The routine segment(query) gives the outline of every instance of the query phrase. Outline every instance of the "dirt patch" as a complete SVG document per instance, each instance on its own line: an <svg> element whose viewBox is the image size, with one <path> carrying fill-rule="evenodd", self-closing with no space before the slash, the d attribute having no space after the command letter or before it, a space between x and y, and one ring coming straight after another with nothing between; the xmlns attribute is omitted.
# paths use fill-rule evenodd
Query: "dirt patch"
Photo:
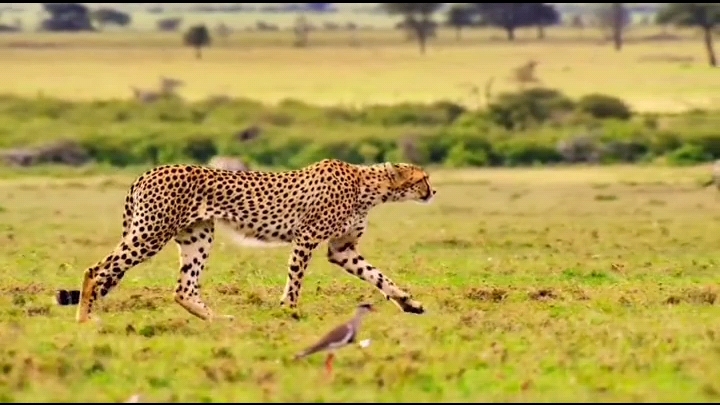
<svg viewBox="0 0 720 405"><path fill-rule="evenodd" d="M258 306L262 305L265 301L262 295L252 291L247 293L243 296L243 301L246 305L247 304Z"/></svg>
<svg viewBox="0 0 720 405"><path fill-rule="evenodd" d="M355 291L355 287L348 284L333 283L328 285L324 286L317 285L315 290L316 294L321 294L327 296L339 296L348 295Z"/></svg>
<svg viewBox="0 0 720 405"><path fill-rule="evenodd" d="M675 305L683 302L691 304L702 305L714 305L718 300L718 289L714 287L709 286L707 287L688 288L684 290L679 294L673 294L664 300L664 304Z"/></svg>
<svg viewBox="0 0 720 405"><path fill-rule="evenodd" d="M500 302L505 300L509 294L506 290L495 288L490 289L478 288L472 288L466 292L465 297L468 299L476 301L483 301Z"/></svg>
<svg viewBox="0 0 720 405"><path fill-rule="evenodd" d="M241 294L241 290L237 287L235 286L220 286L216 288L217 292L223 295L237 295Z"/></svg>
<svg viewBox="0 0 720 405"><path fill-rule="evenodd" d="M681 302L681 298L680 297L675 295L671 295L666 299L664 301L665 304L671 305L675 305L680 303Z"/></svg>
<svg viewBox="0 0 720 405"><path fill-rule="evenodd" d="M583 301L590 300L589 296L583 289L579 288L572 288L568 290L568 291L574 300Z"/></svg>
<svg viewBox="0 0 720 405"><path fill-rule="evenodd" d="M460 326L468 327L472 327L479 323L483 318L483 311L472 311L464 314L460 317L458 322Z"/></svg>
<svg viewBox="0 0 720 405"><path fill-rule="evenodd" d="M130 298L114 300L110 302L104 303L103 307L106 312L133 312L139 310L150 310L152 311L163 305L169 305L170 303L168 298L163 295L143 294L134 294L129 297Z"/></svg>
<svg viewBox="0 0 720 405"><path fill-rule="evenodd" d="M716 288L710 287L699 288L689 289L685 291L685 295L688 301L693 303L700 304L712 305L716 303L718 296L718 292Z"/></svg>
<svg viewBox="0 0 720 405"><path fill-rule="evenodd" d="M50 311L50 307L48 306L32 306L27 308L26 307L26 312L27 316L31 317L36 316L45 316L49 315Z"/></svg>
<svg viewBox="0 0 720 405"><path fill-rule="evenodd" d="M149 338L154 336L167 334L178 335L176 334L185 335L190 335L198 333L190 327L188 319L171 319L168 320L146 325L137 329L137 334ZM126 332L128 329L126 326Z"/></svg>
<svg viewBox="0 0 720 405"><path fill-rule="evenodd" d="M444 239L418 243L417 246L420 247L448 248L455 249L467 249L472 248L476 244L470 241L456 238L448 238Z"/></svg>
<svg viewBox="0 0 720 405"><path fill-rule="evenodd" d="M7 294L22 294L33 295L46 294L50 293L50 289L44 286L37 284L29 284L31 285L22 286L0 287L0 293Z"/></svg>
<svg viewBox="0 0 720 405"><path fill-rule="evenodd" d="M550 288L543 288L532 291L528 293L529 298L533 300L542 301L557 299L559 298L559 295Z"/></svg>
<svg viewBox="0 0 720 405"><path fill-rule="evenodd" d="M212 348L211 350L211 354L213 358L219 358L234 359L234 355L232 353L231 349L227 347L220 347L218 348Z"/></svg>

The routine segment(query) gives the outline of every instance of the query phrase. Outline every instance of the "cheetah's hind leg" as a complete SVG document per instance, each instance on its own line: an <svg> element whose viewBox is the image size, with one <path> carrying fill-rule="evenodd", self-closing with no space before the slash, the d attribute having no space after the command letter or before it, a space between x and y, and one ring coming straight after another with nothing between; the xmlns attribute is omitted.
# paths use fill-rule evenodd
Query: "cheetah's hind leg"
<svg viewBox="0 0 720 405"><path fill-rule="evenodd" d="M174 295L175 301L190 313L204 320L209 321L220 318L231 320L235 318L231 315L215 315L211 309L204 303L200 296L199 278L209 257L213 242L214 230L214 224L211 220L195 222L179 233L175 238L179 250L180 260L180 274Z"/></svg>

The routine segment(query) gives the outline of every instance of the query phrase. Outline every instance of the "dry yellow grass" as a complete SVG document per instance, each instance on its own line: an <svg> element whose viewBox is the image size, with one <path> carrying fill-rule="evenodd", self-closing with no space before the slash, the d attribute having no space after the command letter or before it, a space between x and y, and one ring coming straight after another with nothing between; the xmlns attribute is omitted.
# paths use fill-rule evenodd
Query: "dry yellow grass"
<svg viewBox="0 0 720 405"><path fill-rule="evenodd" d="M692 108L706 108L717 104L720 87L717 72L707 66L704 48L692 32L684 32L685 39L666 41L636 41L617 54L608 43L600 43L598 32L585 31L584 39L570 40L566 30L548 31L548 42L533 41L534 31L523 32L518 43L503 42L501 31L466 32L464 41L455 42L453 32L441 31L439 40L431 44L425 56L420 55L414 43L404 43L402 32L360 32L361 47L350 47L348 33L314 33L311 44L324 45L301 49L291 48L292 33L236 33L226 44L207 49L202 60L195 60L192 51L180 45L180 34L127 33L81 34L75 36L38 34L9 35L0 40L0 92L27 95L43 94L70 99L127 98L131 96L130 86L154 87L160 74L185 80L187 84L180 92L183 97L195 99L217 94L248 97L272 103L290 97L320 104L356 104L447 99L474 105L479 100L470 92L474 85L482 89L489 78L494 78L493 92L516 89L518 85L510 79L512 69L532 59L539 62L535 75L547 86L558 88L573 96L599 92L620 96L642 111L676 111Z"/></svg>

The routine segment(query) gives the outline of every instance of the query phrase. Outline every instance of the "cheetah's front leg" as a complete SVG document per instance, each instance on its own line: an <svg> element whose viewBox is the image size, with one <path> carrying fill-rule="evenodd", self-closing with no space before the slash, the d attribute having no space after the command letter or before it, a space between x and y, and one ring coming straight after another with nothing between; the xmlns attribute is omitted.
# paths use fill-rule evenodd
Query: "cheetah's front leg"
<svg viewBox="0 0 720 405"><path fill-rule="evenodd" d="M289 271L283 294L280 300L281 307L289 300L289 308L295 311L298 303L304 275L311 258L313 250L317 247L318 243L297 241L293 243L293 249L288 262Z"/></svg>
<svg viewBox="0 0 720 405"><path fill-rule="evenodd" d="M349 273L373 285L380 290L387 299L392 301L403 311L409 313L420 314L424 313L423 305L419 302L412 299L409 293L397 287L391 279L381 273L381 271L373 266L360 255L356 248L357 241L364 231L364 227L361 226L356 229L344 237L331 240L328 243L328 261L342 267Z"/></svg>

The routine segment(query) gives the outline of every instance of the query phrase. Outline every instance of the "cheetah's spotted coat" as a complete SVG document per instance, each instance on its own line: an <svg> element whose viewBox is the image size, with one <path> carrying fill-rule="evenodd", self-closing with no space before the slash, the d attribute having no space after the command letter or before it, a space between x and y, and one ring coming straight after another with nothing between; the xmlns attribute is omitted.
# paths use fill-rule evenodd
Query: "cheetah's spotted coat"
<svg viewBox="0 0 720 405"><path fill-rule="evenodd" d="M267 242L284 242L292 244L287 281L280 301L281 305L289 301L289 308L297 308L303 277L314 250L321 242L328 241L327 257L329 261L344 268L347 272L371 283L405 312L424 313L424 307L363 258L357 250L358 241L365 231L369 209L382 203L412 200L428 203L436 193L431 187L427 173L420 167L408 164L355 165L336 160L324 160L299 170L282 172L245 171L239 172L189 165L174 165L157 167L140 176L132 185L125 199L122 240L110 255L85 271L79 301L76 319L80 323L90 319L93 303L116 286L128 270L156 254L172 239L178 244L180 256L180 274L174 296L176 301L189 312L206 321L230 315L216 316L200 298L199 281L212 247L215 221L219 221L245 237Z"/></svg>

